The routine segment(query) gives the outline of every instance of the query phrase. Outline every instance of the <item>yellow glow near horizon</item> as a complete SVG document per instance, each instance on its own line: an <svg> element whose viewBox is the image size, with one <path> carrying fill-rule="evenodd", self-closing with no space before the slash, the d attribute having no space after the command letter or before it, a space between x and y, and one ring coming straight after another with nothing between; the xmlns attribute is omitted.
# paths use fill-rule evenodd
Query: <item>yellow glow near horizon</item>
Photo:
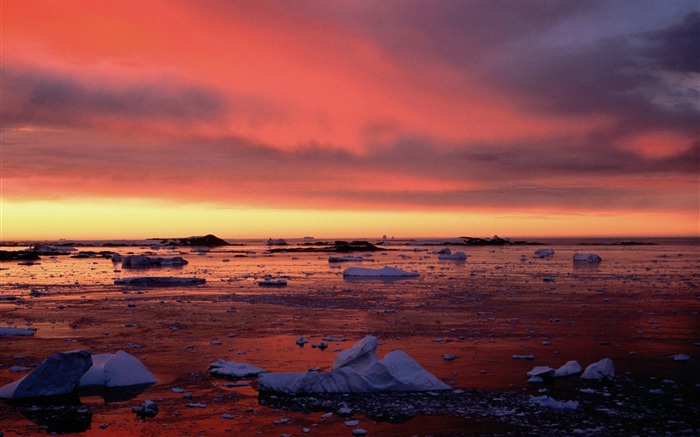
<svg viewBox="0 0 700 437"><path fill-rule="evenodd" d="M697 215L676 213L643 214L628 212L597 214L536 214L528 211L517 215L511 213L461 212L321 210L228 207L206 204L169 204L161 201L131 200L120 199L112 201L99 200L81 201L2 201L0 241L73 239L140 239L162 237L182 237L212 233L222 238L260 238L275 237L296 238L306 236L321 238L379 238L384 235L400 238L416 238L470 236L483 237L497 234L503 237L547 237L700 236Z"/></svg>

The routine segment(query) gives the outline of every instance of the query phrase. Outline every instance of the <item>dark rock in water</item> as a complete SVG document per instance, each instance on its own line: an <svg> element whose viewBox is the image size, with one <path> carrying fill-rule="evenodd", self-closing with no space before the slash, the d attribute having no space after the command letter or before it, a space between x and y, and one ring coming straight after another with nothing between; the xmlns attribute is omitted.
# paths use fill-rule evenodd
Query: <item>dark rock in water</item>
<svg viewBox="0 0 700 437"><path fill-rule="evenodd" d="M38 254L34 252L20 251L8 251L0 250L0 261L30 261L41 260Z"/></svg>
<svg viewBox="0 0 700 437"><path fill-rule="evenodd" d="M464 244L470 246L490 246L523 245L541 245L541 243L534 242L520 241L514 241L509 239L505 239L498 236L499 235L495 235L491 238L485 238L463 237L459 237L464 239Z"/></svg>
<svg viewBox="0 0 700 437"><path fill-rule="evenodd" d="M132 277L128 278L117 279L113 282L117 285L163 287L192 286L201 285L205 284L206 280L202 278L163 277Z"/></svg>
<svg viewBox="0 0 700 437"><path fill-rule="evenodd" d="M82 376L92 365L91 355L82 349L78 351L55 353L43 361L30 373L23 378L0 388L0 398L17 399L65 395L73 392L77 387Z"/></svg>
<svg viewBox="0 0 700 437"><path fill-rule="evenodd" d="M345 252L366 251L375 251L386 250L376 246L372 244L367 241L354 241L350 242L344 241L335 241L334 246L330 249L333 251L347 253Z"/></svg>
<svg viewBox="0 0 700 437"><path fill-rule="evenodd" d="M160 257L150 257L142 255L134 255L132 256L127 256L122 259L122 268L140 268L163 267L169 266L172 267L182 266L189 263L181 257L164 258Z"/></svg>
<svg viewBox="0 0 700 437"><path fill-rule="evenodd" d="M47 433L51 434L76 433L84 432L91 428L92 414L87 406L81 404L78 396L71 396L40 403L37 404L33 399L31 404L20 407L21 413L28 419L35 423Z"/></svg>
<svg viewBox="0 0 700 437"><path fill-rule="evenodd" d="M219 246L227 246L231 244L222 239L217 237L212 234L210 234L203 236L195 236L184 238L161 239L161 245L188 246L206 246L210 247Z"/></svg>

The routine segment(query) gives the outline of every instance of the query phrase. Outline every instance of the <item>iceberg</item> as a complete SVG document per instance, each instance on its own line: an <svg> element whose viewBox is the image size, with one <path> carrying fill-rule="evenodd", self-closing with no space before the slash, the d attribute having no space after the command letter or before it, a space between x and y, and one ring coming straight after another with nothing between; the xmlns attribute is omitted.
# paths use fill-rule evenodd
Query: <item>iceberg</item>
<svg viewBox="0 0 700 437"><path fill-rule="evenodd" d="M382 360L378 360L375 353L378 342L375 336L367 336L350 349L343 351L336 356L331 372L306 372L272 373L261 374L258 379L260 392L273 392L287 394L328 393L362 393L449 390L450 387L425 370L404 352L399 350L388 353Z"/></svg>
<svg viewBox="0 0 700 437"><path fill-rule="evenodd" d="M573 257L573 261L576 262L583 262L594 263L601 262L602 259L599 255L592 253L583 254L579 253L574 253Z"/></svg>
<svg viewBox="0 0 700 437"><path fill-rule="evenodd" d="M109 353L92 355L92 365L88 370L81 378L79 382L78 388L91 387L97 386L111 388L147 384L153 384L157 382L156 377L148 370L144 364L132 355L121 350L114 354Z"/></svg>
<svg viewBox="0 0 700 437"><path fill-rule="evenodd" d="M440 260L467 261L467 256L464 252L458 251L459 252L451 253L444 253L439 255L438 258Z"/></svg>
<svg viewBox="0 0 700 437"><path fill-rule="evenodd" d="M393 267L386 266L380 269L376 269L356 267L351 267L344 270L343 275L345 277L376 278L390 278L413 277L419 276L419 273L414 271L407 271Z"/></svg>
<svg viewBox="0 0 700 437"><path fill-rule="evenodd" d="M0 399L19 399L66 395L72 393L77 387L82 376L92 365L91 355L83 350L55 353L44 360L30 373L18 380L8 384L0 388Z"/></svg>
<svg viewBox="0 0 700 437"><path fill-rule="evenodd" d="M541 248L539 249L538 249L534 252L535 256L539 257L540 258L550 257L554 255L555 253L554 249L548 248Z"/></svg>

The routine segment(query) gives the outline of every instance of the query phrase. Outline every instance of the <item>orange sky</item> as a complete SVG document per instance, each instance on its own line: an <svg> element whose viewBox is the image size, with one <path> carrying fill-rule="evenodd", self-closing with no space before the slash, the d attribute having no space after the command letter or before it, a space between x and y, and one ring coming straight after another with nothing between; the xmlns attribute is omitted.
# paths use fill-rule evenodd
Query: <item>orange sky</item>
<svg viewBox="0 0 700 437"><path fill-rule="evenodd" d="M149 235L216 233L225 237L323 235L327 236L548 235L699 235L700 67L696 55L700 16L696 2L551 2L300 1L296 2L148 1L2 1L1 168L2 221L0 240L43 238L144 238Z"/></svg>

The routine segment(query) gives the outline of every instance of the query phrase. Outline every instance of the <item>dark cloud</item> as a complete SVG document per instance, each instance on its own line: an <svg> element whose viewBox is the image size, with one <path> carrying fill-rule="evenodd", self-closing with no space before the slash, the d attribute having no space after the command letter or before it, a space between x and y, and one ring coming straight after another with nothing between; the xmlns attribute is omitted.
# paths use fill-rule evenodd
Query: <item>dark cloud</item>
<svg viewBox="0 0 700 437"><path fill-rule="evenodd" d="M86 80L69 74L33 69L26 69L5 66L1 69L3 104L1 116L5 126L16 124L60 124L77 125L101 119L157 119L174 122L210 121L222 117L228 103L214 90L169 78L163 78L159 81L152 79L142 82L113 83L108 81Z"/></svg>
<svg viewBox="0 0 700 437"><path fill-rule="evenodd" d="M664 70L682 73L700 73L700 12L688 13L680 23L661 31L645 33L639 36L648 44L644 50L651 61Z"/></svg>

